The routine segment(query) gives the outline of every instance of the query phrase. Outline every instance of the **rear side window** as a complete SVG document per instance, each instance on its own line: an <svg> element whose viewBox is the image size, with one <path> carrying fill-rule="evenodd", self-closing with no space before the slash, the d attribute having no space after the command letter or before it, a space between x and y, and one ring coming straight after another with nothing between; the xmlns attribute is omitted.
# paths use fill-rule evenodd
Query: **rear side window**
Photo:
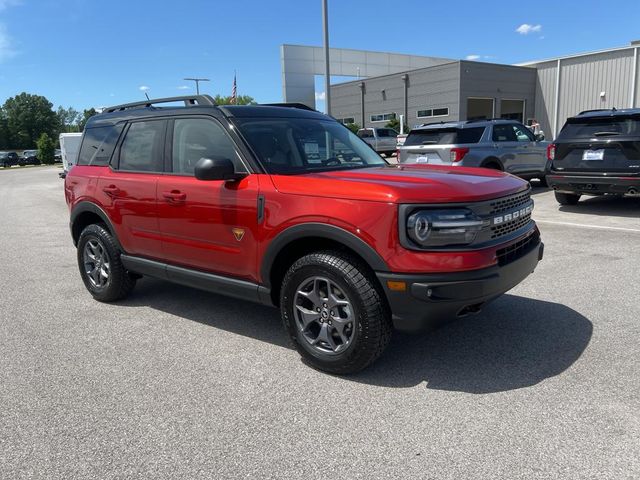
<svg viewBox="0 0 640 480"><path fill-rule="evenodd" d="M77 161L77 165L83 165L104 166L108 165L118 139L123 128L123 124L119 124L85 129L81 146Z"/></svg>
<svg viewBox="0 0 640 480"><path fill-rule="evenodd" d="M469 144L478 143L482 137L485 127L474 127L472 128L447 128L437 129L415 130L411 131L405 141L405 146L420 145L443 144Z"/></svg>
<svg viewBox="0 0 640 480"><path fill-rule="evenodd" d="M622 117L610 118L592 117L594 118L574 119L569 119L559 134L558 139L567 138L603 138L619 136L640 136L640 118L636 117Z"/></svg>
<svg viewBox="0 0 640 480"><path fill-rule="evenodd" d="M129 128L120 149L119 166L119 170L151 172L163 170L163 154L164 136L166 121L145 121L132 123Z"/></svg>

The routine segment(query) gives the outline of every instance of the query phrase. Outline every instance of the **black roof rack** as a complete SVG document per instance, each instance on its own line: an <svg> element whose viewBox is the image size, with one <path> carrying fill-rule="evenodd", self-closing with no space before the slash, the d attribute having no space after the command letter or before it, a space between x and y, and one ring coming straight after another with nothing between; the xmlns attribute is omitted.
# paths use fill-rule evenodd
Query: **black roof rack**
<svg viewBox="0 0 640 480"><path fill-rule="evenodd" d="M594 109L581 111L578 115L581 115L589 113L601 112L606 111L610 111L614 112L618 110L614 107L613 108L607 109Z"/></svg>
<svg viewBox="0 0 640 480"><path fill-rule="evenodd" d="M266 106L283 107L300 109L317 112L318 111L306 105L301 103L290 102L286 102L284 103L271 103L261 104L259 105Z"/></svg>
<svg viewBox="0 0 640 480"><path fill-rule="evenodd" d="M486 121L515 121L510 119L504 118L479 118L477 119L467 120L466 123L474 123Z"/></svg>
<svg viewBox="0 0 640 480"><path fill-rule="evenodd" d="M204 105L215 106L216 104L213 98L208 95L198 95L194 96L183 96L171 97L156 99L150 99L143 101L124 104L108 107L103 110L104 113L108 113L135 108L146 107L150 107L156 104L179 102L184 102L185 107L200 105Z"/></svg>

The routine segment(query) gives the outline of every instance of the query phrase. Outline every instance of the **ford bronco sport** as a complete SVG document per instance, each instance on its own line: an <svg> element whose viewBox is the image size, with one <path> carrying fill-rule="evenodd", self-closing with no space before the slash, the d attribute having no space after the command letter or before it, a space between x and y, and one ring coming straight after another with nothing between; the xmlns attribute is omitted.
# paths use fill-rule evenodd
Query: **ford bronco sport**
<svg viewBox="0 0 640 480"><path fill-rule="evenodd" d="M547 179L549 186L554 189L557 201L562 205L576 205L582 195L599 195L640 196L640 109L607 109L582 112L574 117L568 118L557 138L548 148L548 157L551 162L550 170Z"/></svg>
<svg viewBox="0 0 640 480"><path fill-rule="evenodd" d="M209 96L153 100L109 108L87 122L77 163L65 178L65 193L81 277L94 299L106 302L127 297L139 277L147 275L233 297L279 307L286 330L302 357L312 366L335 374L361 371L382 353L394 328L413 332L477 310L517 284L535 269L544 249L533 219L529 184L513 176L490 170L412 165L389 165L352 132L329 117L301 106L216 106ZM180 100L185 106L157 106Z"/></svg>

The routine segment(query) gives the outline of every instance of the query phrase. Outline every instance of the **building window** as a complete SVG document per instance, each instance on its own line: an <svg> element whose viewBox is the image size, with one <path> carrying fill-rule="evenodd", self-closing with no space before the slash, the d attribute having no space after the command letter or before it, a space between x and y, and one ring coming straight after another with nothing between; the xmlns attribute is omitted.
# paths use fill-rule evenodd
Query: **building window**
<svg viewBox="0 0 640 480"><path fill-rule="evenodd" d="M335 119L339 122L346 125L355 123L355 118L353 117L344 117L346 118L341 118Z"/></svg>
<svg viewBox="0 0 640 480"><path fill-rule="evenodd" d="M427 109L417 111L417 118L427 118L445 116L449 116L449 110L448 106L443 108Z"/></svg>
<svg viewBox="0 0 640 480"><path fill-rule="evenodd" d="M396 118L396 114L394 113L384 113L386 114L371 115L370 117L370 121L373 122L378 122L389 121Z"/></svg>

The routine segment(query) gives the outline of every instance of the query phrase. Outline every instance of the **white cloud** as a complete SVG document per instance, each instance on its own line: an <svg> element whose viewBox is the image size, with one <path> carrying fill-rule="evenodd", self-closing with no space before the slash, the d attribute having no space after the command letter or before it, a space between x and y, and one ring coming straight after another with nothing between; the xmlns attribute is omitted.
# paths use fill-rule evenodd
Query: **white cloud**
<svg viewBox="0 0 640 480"><path fill-rule="evenodd" d="M16 54L15 50L13 48L11 39L7 33L4 25L0 23L0 63L12 57Z"/></svg>
<svg viewBox="0 0 640 480"><path fill-rule="evenodd" d="M21 0L0 0L0 11L12 6L20 5L22 3Z"/></svg>
<svg viewBox="0 0 640 480"><path fill-rule="evenodd" d="M538 24L534 25L525 23L525 24L520 25L515 31L520 34L523 35L527 35L530 33L540 32L542 28L542 25Z"/></svg>
<svg viewBox="0 0 640 480"><path fill-rule="evenodd" d="M315 92L315 100L318 101L324 101L326 97L325 92Z"/></svg>
<svg viewBox="0 0 640 480"><path fill-rule="evenodd" d="M491 60L497 58L494 56L490 55L486 55L470 54L465 57L466 60L474 61L481 60Z"/></svg>
<svg viewBox="0 0 640 480"><path fill-rule="evenodd" d="M464 58L467 60L476 61L474 60L478 60L482 57L480 55L472 54L470 55L468 55Z"/></svg>
<svg viewBox="0 0 640 480"><path fill-rule="evenodd" d="M141 85L139 88L140 91L145 92L151 89L150 88L150 87L145 85Z"/></svg>
<svg viewBox="0 0 640 480"><path fill-rule="evenodd" d="M177 87L178 90L187 90L191 88L192 87L190 87L186 85L182 85Z"/></svg>

